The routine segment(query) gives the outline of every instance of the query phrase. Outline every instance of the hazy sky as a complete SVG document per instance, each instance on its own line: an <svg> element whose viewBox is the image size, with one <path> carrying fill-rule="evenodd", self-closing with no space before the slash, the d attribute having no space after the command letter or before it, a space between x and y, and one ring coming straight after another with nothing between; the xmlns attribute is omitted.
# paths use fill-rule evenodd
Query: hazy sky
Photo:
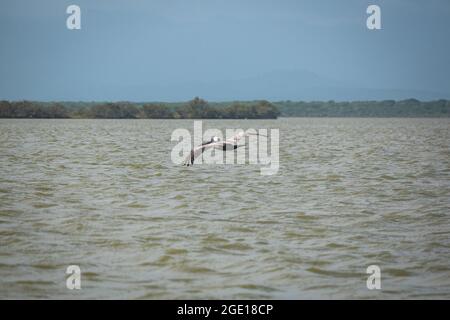
<svg viewBox="0 0 450 320"><path fill-rule="evenodd" d="M37 0L0 0L0 99L69 100L99 100L164 101L185 100L197 95L212 100L223 100L260 98L277 99L334 99L343 100L359 98L394 98L415 95L419 98L450 98L450 0L350 0L340 1L307 0L127 0ZM382 30L371 31L366 28L366 9L369 4L379 4L382 15ZM81 6L81 30L67 30L66 25L66 9L71 3Z"/></svg>

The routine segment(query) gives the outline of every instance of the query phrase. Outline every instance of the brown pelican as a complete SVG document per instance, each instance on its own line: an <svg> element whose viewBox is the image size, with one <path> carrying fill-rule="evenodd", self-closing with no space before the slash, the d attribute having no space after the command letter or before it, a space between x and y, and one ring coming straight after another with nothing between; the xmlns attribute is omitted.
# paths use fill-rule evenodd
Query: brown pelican
<svg viewBox="0 0 450 320"><path fill-rule="evenodd" d="M221 141L219 140L221 139L216 136L214 136L208 141L206 141L202 142L202 145L205 145L213 143Z"/></svg>
<svg viewBox="0 0 450 320"><path fill-rule="evenodd" d="M237 134L231 138L220 142L220 138L213 136L210 141L204 142L199 146L192 149L189 155L188 155L183 163L183 165L189 166L193 165L196 158L202 154L205 150L212 149L216 149L224 151L233 150L246 145L238 145L239 140L240 140L244 137L251 135L263 135L258 133L245 133L242 131Z"/></svg>

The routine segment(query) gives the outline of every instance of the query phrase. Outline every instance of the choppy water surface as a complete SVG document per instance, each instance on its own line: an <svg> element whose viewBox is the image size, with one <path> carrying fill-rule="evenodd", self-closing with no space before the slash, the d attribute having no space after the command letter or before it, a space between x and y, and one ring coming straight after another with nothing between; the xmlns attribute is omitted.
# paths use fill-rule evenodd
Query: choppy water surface
<svg viewBox="0 0 450 320"><path fill-rule="evenodd" d="M169 140L174 128L193 129L193 122L186 120L0 120L0 298L288 298L450 298L450 121L446 119L292 119L264 121L206 121L203 127L232 128L280 128L280 169L277 175L263 177L256 165L201 165L188 168L171 164L170 151L176 143ZM382 291L366 289L366 267L372 264L380 265L382 275ZM82 290L66 290L66 266L78 264L82 272Z"/></svg>

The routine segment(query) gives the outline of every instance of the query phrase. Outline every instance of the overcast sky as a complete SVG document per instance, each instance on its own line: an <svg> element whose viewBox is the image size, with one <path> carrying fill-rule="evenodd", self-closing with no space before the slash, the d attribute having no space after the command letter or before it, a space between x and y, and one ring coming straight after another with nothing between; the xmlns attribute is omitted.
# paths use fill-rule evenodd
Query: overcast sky
<svg viewBox="0 0 450 320"><path fill-rule="evenodd" d="M427 99L450 97L450 0L395 0L383 1L347 0L343 1L303 0L113 0L41 0L37 1L0 0L0 99L67 100L97 100L172 101L185 100L198 95L212 100L255 99L261 98L286 99L331 99L346 100L345 91L349 100L355 98L395 98L411 95ZM366 28L366 8L370 3L381 6L382 30L371 31ZM66 25L66 9L71 3L81 6L81 30L67 30ZM287 81L294 82L295 86L287 90ZM317 90L305 90L309 85Z"/></svg>

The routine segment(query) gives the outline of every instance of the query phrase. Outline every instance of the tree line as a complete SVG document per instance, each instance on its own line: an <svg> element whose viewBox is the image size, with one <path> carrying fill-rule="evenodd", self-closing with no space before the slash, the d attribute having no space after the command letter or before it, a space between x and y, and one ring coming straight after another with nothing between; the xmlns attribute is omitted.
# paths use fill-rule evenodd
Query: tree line
<svg viewBox="0 0 450 320"><path fill-rule="evenodd" d="M299 101L284 101L273 103L280 109L282 116L287 117L450 117L450 100L421 101L414 99L406 99L397 101L393 100L371 101L354 101L350 102L320 101L305 102Z"/></svg>
<svg viewBox="0 0 450 320"><path fill-rule="evenodd" d="M127 119L259 119L275 119L279 116L288 117L450 117L450 100L421 101L414 99L399 100L337 102L333 101L314 101L310 102L298 101L288 101L269 102L264 100L256 101L212 102L197 97L189 101L177 103L143 103L121 102L46 102L24 101L0 101L0 118L72 118Z"/></svg>
<svg viewBox="0 0 450 320"><path fill-rule="evenodd" d="M236 102L230 103L225 106L217 103L213 105L202 99L197 97L187 102L179 104L161 103L106 102L102 103L64 102L0 101L0 118L81 118L104 119L276 119L280 114L278 108L270 102L263 100L250 103L244 103Z"/></svg>

